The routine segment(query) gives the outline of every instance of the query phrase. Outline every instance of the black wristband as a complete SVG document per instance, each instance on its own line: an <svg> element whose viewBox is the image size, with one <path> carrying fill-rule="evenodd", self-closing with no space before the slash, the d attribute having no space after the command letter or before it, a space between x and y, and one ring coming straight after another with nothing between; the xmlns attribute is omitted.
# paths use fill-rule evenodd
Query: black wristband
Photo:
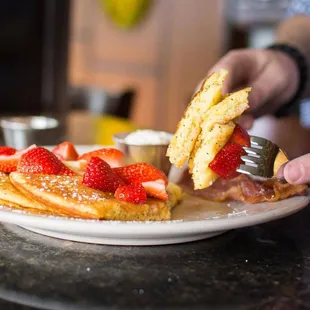
<svg viewBox="0 0 310 310"><path fill-rule="evenodd" d="M283 52L292 58L295 62L297 66L299 73L299 84L297 90L291 99L291 100L281 106L274 114L274 115L278 117L287 116L293 106L296 106L296 103L300 100L303 93L306 87L308 79L308 67L306 59L300 51L294 47L286 44L274 44L267 47L267 49L275 50Z"/></svg>

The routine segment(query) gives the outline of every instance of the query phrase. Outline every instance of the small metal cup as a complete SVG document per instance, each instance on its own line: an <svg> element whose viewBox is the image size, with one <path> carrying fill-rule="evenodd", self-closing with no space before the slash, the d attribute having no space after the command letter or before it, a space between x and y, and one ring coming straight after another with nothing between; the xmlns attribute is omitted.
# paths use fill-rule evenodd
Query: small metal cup
<svg viewBox="0 0 310 310"><path fill-rule="evenodd" d="M22 149L27 147L33 144L42 145L52 145L58 143L61 135L60 130L59 121L53 118L46 117L42 116L26 116L24 117L15 117L3 118L0 123L3 131L4 141L6 145L13 147L17 149Z"/></svg>
<svg viewBox="0 0 310 310"><path fill-rule="evenodd" d="M124 139L125 139L130 132L124 132L113 135L113 139L115 143L115 146L125 154L126 164L130 164L139 162L143 162L151 164L162 171L167 175L168 175L171 167L171 163L166 155L168 144L156 145L137 145L126 143ZM166 133L169 134L172 138L172 134Z"/></svg>

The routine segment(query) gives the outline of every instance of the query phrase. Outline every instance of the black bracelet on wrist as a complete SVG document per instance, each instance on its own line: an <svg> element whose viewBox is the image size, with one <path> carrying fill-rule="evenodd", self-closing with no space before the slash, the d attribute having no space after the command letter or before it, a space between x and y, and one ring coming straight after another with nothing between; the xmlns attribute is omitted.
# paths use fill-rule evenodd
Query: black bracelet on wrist
<svg viewBox="0 0 310 310"><path fill-rule="evenodd" d="M281 106L281 108L273 114L277 117L287 116L291 108L296 105L296 103L300 100L303 93L307 84L308 78L308 67L306 59L300 51L294 47L286 44L274 44L265 48L275 50L283 52L293 59L298 67L299 75L299 84L297 90L293 96L290 101Z"/></svg>

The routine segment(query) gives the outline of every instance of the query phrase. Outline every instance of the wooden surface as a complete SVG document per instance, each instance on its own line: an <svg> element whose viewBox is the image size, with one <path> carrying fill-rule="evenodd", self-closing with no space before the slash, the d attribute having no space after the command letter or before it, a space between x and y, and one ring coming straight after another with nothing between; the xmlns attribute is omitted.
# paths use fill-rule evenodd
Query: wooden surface
<svg viewBox="0 0 310 310"><path fill-rule="evenodd" d="M119 30L101 10L96 0L75 0L73 4L69 76L71 84L79 86L97 87L110 91L120 91L132 86L137 90L137 96L133 113L133 120L140 126L173 131L186 106L195 86L220 55L224 40L222 0L213 1L199 0L192 1L186 0L155 0L144 22L131 29L127 30Z"/></svg>

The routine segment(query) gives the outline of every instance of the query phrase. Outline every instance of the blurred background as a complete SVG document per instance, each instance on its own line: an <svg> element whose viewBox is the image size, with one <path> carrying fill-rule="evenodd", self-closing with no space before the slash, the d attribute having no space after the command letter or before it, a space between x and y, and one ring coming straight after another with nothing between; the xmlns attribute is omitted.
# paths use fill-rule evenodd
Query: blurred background
<svg viewBox="0 0 310 310"><path fill-rule="evenodd" d="M276 25L285 15L291 0L100 0L2 0L0 6L0 106L1 116L14 115L50 115L60 120L60 129L65 138L79 144L102 143L111 143L111 136L114 132L146 128L159 129L173 132L197 85L214 63L231 48L262 47L272 42ZM280 144L293 157L310 150L310 146L304 143L310 136L310 117L306 100L299 109L291 112L289 116L278 119L268 116L257 121L251 133L267 137Z"/></svg>

